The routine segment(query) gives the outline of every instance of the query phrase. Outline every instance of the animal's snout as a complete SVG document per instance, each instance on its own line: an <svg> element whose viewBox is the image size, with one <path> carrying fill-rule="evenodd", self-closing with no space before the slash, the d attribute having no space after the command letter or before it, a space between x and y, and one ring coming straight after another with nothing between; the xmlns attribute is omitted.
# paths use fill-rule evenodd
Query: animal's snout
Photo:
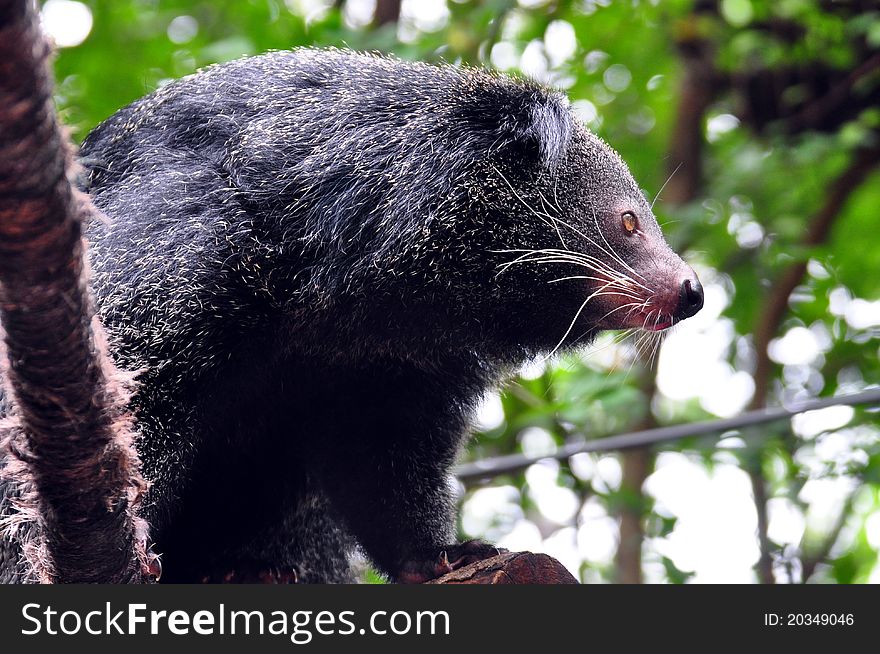
<svg viewBox="0 0 880 654"><path fill-rule="evenodd" d="M690 317L696 314L703 307L704 301L704 295L703 288L698 278L694 275L693 277L687 278L682 282L679 291L679 300L675 315L677 319L682 320Z"/></svg>

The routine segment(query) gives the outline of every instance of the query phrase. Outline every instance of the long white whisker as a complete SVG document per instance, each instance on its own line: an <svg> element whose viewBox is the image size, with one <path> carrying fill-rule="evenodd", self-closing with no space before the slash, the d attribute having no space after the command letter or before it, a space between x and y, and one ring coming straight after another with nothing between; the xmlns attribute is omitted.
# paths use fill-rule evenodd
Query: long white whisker
<svg viewBox="0 0 880 654"><path fill-rule="evenodd" d="M596 324L600 323L605 319L614 313L622 309L629 307L635 306L636 310L642 304L638 303L633 303L627 303L619 306L609 311L597 320Z"/></svg>
<svg viewBox="0 0 880 654"><path fill-rule="evenodd" d="M545 212L539 212L532 206L525 201L506 177L498 168L493 165L493 169L505 183L511 191L516 199L530 212L554 229L563 247L568 251L568 248L557 225L553 221L553 216Z"/></svg>
<svg viewBox="0 0 880 654"><path fill-rule="evenodd" d="M585 358L589 358L608 349L609 348L618 345L632 335L634 331L633 329L626 329L614 335L608 343L600 347L594 347L589 350L585 356Z"/></svg>
<svg viewBox="0 0 880 654"><path fill-rule="evenodd" d="M545 218L550 219L553 217L547 213L539 212L525 201L516 190L510 182L498 168L493 165L492 167L499 176L513 193L517 200L521 202L525 208L529 209L532 213Z"/></svg>
<svg viewBox="0 0 880 654"><path fill-rule="evenodd" d="M598 225L596 220L597 229L605 242L609 249L603 248L600 244L580 230L561 219L546 212L540 212L526 202L500 170L493 165L495 171L513 193L515 198L528 210L545 223L553 227L565 250L571 253L558 227L559 223L571 230L606 253L626 268L646 282L648 281L633 269L620 257L614 252ZM546 204L550 204L539 190L539 195ZM643 285L646 291L653 293L653 290ZM593 208L594 219L595 221L595 212Z"/></svg>
<svg viewBox="0 0 880 654"><path fill-rule="evenodd" d="M621 283L634 287L630 279L612 273L612 271L605 270L594 265L575 260L574 259L555 256L551 256L528 258L519 257L516 261L507 262L498 266L499 270L498 275L502 274L514 265L531 263L538 264L542 263L547 264L553 263L568 264L580 267L599 274L603 274Z"/></svg>
<svg viewBox="0 0 880 654"><path fill-rule="evenodd" d="M499 268L506 268L516 263L527 261L538 261L539 259L529 259L537 255L544 255L564 259L569 262L593 268L597 272L603 272L611 276L625 280L641 287L652 294L653 291L627 275L609 266L601 260L586 254L569 251L563 251L550 248L547 249L523 250L519 249L511 250L491 251L497 253L503 253L508 252L513 253L522 252L523 254L515 259L499 265Z"/></svg>
<svg viewBox="0 0 880 654"><path fill-rule="evenodd" d="M542 201L544 205L557 213L563 213L560 207L550 202L538 188L537 192ZM555 186L554 189L555 192Z"/></svg>
<svg viewBox="0 0 880 654"><path fill-rule="evenodd" d="M608 248L609 248L608 253L610 255L628 270L646 282L649 281L636 271L630 266L618 255L614 252L612 247L605 237L598 223L598 219L594 207L591 202L591 207L597 231L602 238Z"/></svg>
<svg viewBox="0 0 880 654"><path fill-rule="evenodd" d="M561 346L570 333L587 304L595 297L600 296L608 285L607 284L588 296L580 306L565 332L560 340L552 350L543 358L542 362L547 361ZM616 308L601 318L596 324L615 311L630 306L629 303Z"/></svg>
<svg viewBox="0 0 880 654"><path fill-rule="evenodd" d="M563 225L603 251L631 272L647 282L645 278L637 272L615 253L599 227L595 209L593 209L593 217L596 222L596 227L609 249L604 248L593 239L585 234L580 230L561 219L546 212L540 212L524 200L507 178L496 166L492 166L493 169L504 182L520 204L546 224L552 227L566 251L572 253L559 230L559 225ZM538 195L548 206L550 203L539 190ZM654 291L633 279L633 282L640 285L650 293Z"/></svg>
<svg viewBox="0 0 880 654"><path fill-rule="evenodd" d="M653 207L654 205L660 197L667 184L668 184L681 167L685 161L681 161L676 167L668 177L655 196L650 206L651 211L653 211Z"/></svg>
<svg viewBox="0 0 880 654"><path fill-rule="evenodd" d="M606 266L599 260L595 260L571 253L552 250L531 250L512 260L499 265L499 274L505 271L512 266L521 263L570 263L607 275L624 283L641 286L647 291L652 292L631 278L620 273L620 272Z"/></svg>
<svg viewBox="0 0 880 654"><path fill-rule="evenodd" d="M594 220L599 233L608 247L606 248L585 233L573 226L557 217L551 216L551 219L560 223L573 231L611 257L616 261L646 282L648 280L633 269L618 255L614 252L612 247L605 237L600 228L593 208ZM653 293L653 290L643 285L646 291Z"/></svg>
<svg viewBox="0 0 880 654"><path fill-rule="evenodd" d="M568 228L603 251L628 270L647 283L647 279L632 268L614 251L599 227L594 208L591 206L597 229L608 249L603 247L593 239L560 218L552 215L546 211L539 211L525 200L501 171L493 165L493 169L512 192L517 201L540 220L554 229L565 251L571 253L559 228L560 224ZM561 213L560 208L553 206L539 190L538 194L545 206L554 209ZM655 293L652 289L626 275L633 283L641 286L650 293Z"/></svg>
<svg viewBox="0 0 880 654"><path fill-rule="evenodd" d="M647 298L642 304L635 308L638 309L642 309L646 308L651 305L650 304L650 298ZM627 320L635 309L629 312L625 318Z"/></svg>
<svg viewBox="0 0 880 654"><path fill-rule="evenodd" d="M642 300L642 297L624 289L618 289L602 293L599 295L612 295L626 297L632 299ZM582 279L585 280L594 280L603 283L607 281L600 278L585 276L569 276L548 281L547 283L555 283L563 281ZM613 287L617 280L612 280L611 282L607 283L605 287Z"/></svg>
<svg viewBox="0 0 880 654"><path fill-rule="evenodd" d="M650 361L651 368L655 366L659 357L660 347L664 339L664 334L658 331L655 335L655 344L651 354Z"/></svg>
<svg viewBox="0 0 880 654"><path fill-rule="evenodd" d="M647 331L647 324L650 319L651 315L655 312L653 310L646 315L645 320L642 327L643 331Z"/></svg>

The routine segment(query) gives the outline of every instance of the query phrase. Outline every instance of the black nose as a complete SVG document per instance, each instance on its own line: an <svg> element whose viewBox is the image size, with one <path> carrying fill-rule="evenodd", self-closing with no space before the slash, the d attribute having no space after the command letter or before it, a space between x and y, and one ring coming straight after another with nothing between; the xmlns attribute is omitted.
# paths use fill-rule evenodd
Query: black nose
<svg viewBox="0 0 880 654"><path fill-rule="evenodd" d="M679 302L676 314L679 319L683 319L688 318L694 315L703 307L704 301L704 295L702 286L696 277L692 279L687 279L681 284L679 295Z"/></svg>

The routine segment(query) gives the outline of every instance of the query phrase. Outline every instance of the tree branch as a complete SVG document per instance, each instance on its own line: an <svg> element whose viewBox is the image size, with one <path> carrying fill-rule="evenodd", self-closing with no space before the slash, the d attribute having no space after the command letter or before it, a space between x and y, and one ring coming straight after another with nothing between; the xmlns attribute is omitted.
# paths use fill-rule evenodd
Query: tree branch
<svg viewBox="0 0 880 654"><path fill-rule="evenodd" d="M821 96L807 105L795 115L784 119L785 131L790 134L797 134L810 129L821 129L831 121L833 115L842 113L848 105L853 103L853 98L857 97L854 90L860 82L866 78L876 74L880 68L880 53L876 53L856 67L840 82L834 86Z"/></svg>
<svg viewBox="0 0 880 654"><path fill-rule="evenodd" d="M471 585L490 584L494 585L517 584L578 584L578 582L559 561L545 554L535 554L528 552L506 552L497 556L474 563L449 573L426 584L462 584Z"/></svg>
<svg viewBox="0 0 880 654"><path fill-rule="evenodd" d="M615 583L638 584L643 582L642 569L642 548L645 537L643 523L645 511L645 497L642 488L653 467L654 455L648 447L621 452L622 468L621 492L626 493L624 500L633 499L620 509L620 539L615 558ZM653 425L655 421L645 421L645 425Z"/></svg>
<svg viewBox="0 0 880 654"><path fill-rule="evenodd" d="M667 163L669 178L665 192L665 201L678 205L686 204L698 196L702 183L703 121L705 113L715 98L721 85L719 76L714 65L714 49L712 43L701 35L698 25L701 13L714 12L714 7L700 7L677 25L676 45L679 51L684 70L679 92L679 101Z"/></svg>
<svg viewBox="0 0 880 654"><path fill-rule="evenodd" d="M756 356L755 383L755 392L750 408L759 409L765 406L772 370L772 364L768 352L769 343L776 334L788 310L788 301L791 294L802 281L807 269L807 260L800 260L790 265L779 277L770 290L754 331ZM813 248L826 242L834 222L851 195L880 162L880 146L858 150L852 163L830 187L826 203L809 223L806 234L800 244L805 248Z"/></svg>
<svg viewBox="0 0 880 654"><path fill-rule="evenodd" d="M818 565L826 561L845 526L848 519L851 513L855 497L855 493L848 495L845 501L834 525L823 540L820 546L808 557L802 557L802 583L807 583L814 574ZM802 540L802 552L803 550L803 538Z"/></svg>
<svg viewBox="0 0 880 654"><path fill-rule="evenodd" d="M389 24L398 22L400 17L401 5L401 0L377 0L373 21L373 27L376 28Z"/></svg>
<svg viewBox="0 0 880 654"><path fill-rule="evenodd" d="M757 518L757 532L760 554L756 569L761 584L774 584L773 563L771 553L771 544L768 533L769 518L767 508L768 497L765 478L761 466L764 451L758 451L755 456L756 460L751 465L746 466L752 489Z"/></svg>
<svg viewBox="0 0 880 654"><path fill-rule="evenodd" d="M654 469L655 457L652 447L644 447L621 451L622 476L620 488L622 503L619 513L620 517L620 538L615 558L615 583L638 584L643 583L642 562L642 550L645 538L644 521L647 504L643 488L645 482ZM637 427L642 430L652 429L659 426L651 410L653 400L657 393L656 372L647 353L640 353L639 359L643 370L641 375L640 390L645 399L646 414Z"/></svg>
<svg viewBox="0 0 880 654"><path fill-rule="evenodd" d="M754 375L755 389L750 408L756 410L765 408L774 366L768 352L769 343L778 331L788 310L788 300L794 290L802 281L807 270L807 260L799 260L785 269L773 285L767 297L754 332L756 359L756 366ZM834 223L848 199L880 161L880 147L876 147L859 150L851 164L831 186L826 203L809 223L807 232L800 244L807 249L826 243ZM762 553L757 570L763 583L773 583L772 561L769 553L770 543L767 534L768 520L766 510L767 492L759 455L749 471L758 518L758 535Z"/></svg>

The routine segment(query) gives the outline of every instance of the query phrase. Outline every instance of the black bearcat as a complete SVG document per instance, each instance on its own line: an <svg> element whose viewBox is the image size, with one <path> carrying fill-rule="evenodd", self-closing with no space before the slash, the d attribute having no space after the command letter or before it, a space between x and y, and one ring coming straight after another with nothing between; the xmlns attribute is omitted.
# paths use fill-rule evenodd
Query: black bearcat
<svg viewBox="0 0 880 654"><path fill-rule="evenodd" d="M475 69L420 64L344 51L300 49L220 64L169 85L119 111L89 134L81 151L88 193L107 217L88 226L94 292L117 366L138 375L134 406L142 438L138 446L151 487L142 511L164 564L164 582L243 581L271 578L309 582L350 582L349 554L358 546L393 581L422 581L494 552L490 544L454 542L454 505L448 473L466 438L470 416L481 396L531 357L589 342L600 330L633 327L658 331L699 311L703 292L694 272L666 245L650 207L619 156L575 119L562 95L529 82ZM0 581L25 579L14 539L0 542Z"/></svg>

